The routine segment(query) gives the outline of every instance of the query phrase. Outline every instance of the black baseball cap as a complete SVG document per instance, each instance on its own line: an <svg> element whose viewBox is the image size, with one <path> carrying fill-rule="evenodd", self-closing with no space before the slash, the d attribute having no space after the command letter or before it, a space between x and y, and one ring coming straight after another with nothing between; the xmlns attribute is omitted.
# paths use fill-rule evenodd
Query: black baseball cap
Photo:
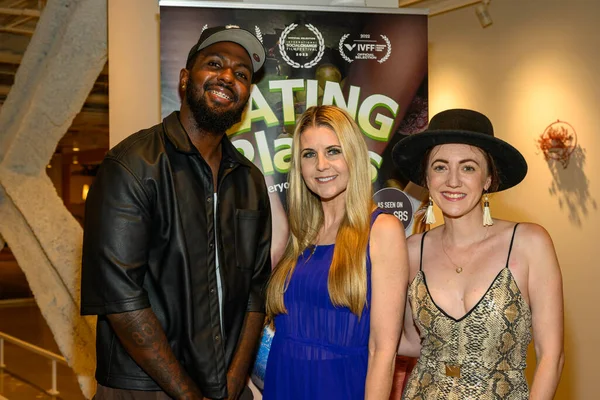
<svg viewBox="0 0 600 400"><path fill-rule="evenodd" d="M189 64L190 60L201 50L213 44L220 42L233 42L243 47L248 54L251 60L254 74L261 69L264 63L266 54L262 43L250 32L235 25L227 25L208 28L203 30L198 41L190 50L187 58L186 65Z"/></svg>

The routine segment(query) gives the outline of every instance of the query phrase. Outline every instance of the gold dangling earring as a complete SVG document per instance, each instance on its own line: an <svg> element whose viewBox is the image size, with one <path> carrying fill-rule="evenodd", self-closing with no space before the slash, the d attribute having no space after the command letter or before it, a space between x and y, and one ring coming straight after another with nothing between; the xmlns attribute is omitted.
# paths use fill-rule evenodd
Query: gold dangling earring
<svg viewBox="0 0 600 400"><path fill-rule="evenodd" d="M491 226L494 224L493 220L491 216L489 205L489 198L487 192L485 192L483 198L484 204L483 221L483 225L484 227Z"/></svg>
<svg viewBox="0 0 600 400"><path fill-rule="evenodd" d="M431 196L429 196L429 201L425 216L425 223L428 224L434 224L436 221L435 216L433 210L433 202Z"/></svg>

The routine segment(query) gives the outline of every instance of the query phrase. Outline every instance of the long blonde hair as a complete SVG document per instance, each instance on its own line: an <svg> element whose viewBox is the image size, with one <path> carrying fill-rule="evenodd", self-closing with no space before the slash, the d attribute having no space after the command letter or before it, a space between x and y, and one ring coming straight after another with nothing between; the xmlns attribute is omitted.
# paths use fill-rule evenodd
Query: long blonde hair
<svg viewBox="0 0 600 400"><path fill-rule="evenodd" d="M347 307L360 318L366 302L367 285L366 260L370 226L370 213L373 208L368 149L358 126L347 112L335 106L315 106L306 110L297 123L293 139L291 168L289 174L289 189L287 195L290 233L284 254L272 274L267 289L266 309L268 318L271 322L275 315L287 312L284 302L284 293L287 289L298 259L304 250L316 242L318 233L324 222L323 210L319 197L308 189L301 174L300 137L305 130L312 127L326 127L335 132L340 142L343 155L348 166L349 178L345 196L345 214L337 232L333 257L328 276L328 292L333 305Z"/></svg>

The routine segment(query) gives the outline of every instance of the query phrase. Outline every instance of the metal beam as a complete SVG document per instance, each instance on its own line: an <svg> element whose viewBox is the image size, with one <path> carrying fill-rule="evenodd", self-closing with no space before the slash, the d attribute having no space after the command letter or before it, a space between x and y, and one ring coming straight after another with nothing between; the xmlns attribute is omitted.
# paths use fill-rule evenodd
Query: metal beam
<svg viewBox="0 0 600 400"><path fill-rule="evenodd" d="M84 106L108 106L108 95L104 94L89 94L85 100ZM12 87L4 85L0 85L0 104L2 104L2 98L7 96Z"/></svg>
<svg viewBox="0 0 600 400"><path fill-rule="evenodd" d="M431 17L459 9L471 6L483 2L480 0L470 0L466 1L451 1L439 2L442 3L438 7L430 8L429 16Z"/></svg>
<svg viewBox="0 0 600 400"><path fill-rule="evenodd" d="M20 64L22 59L22 55L6 51L0 51L0 63L2 63L18 65Z"/></svg>
<svg viewBox="0 0 600 400"><path fill-rule="evenodd" d="M26 1L28 0L18 0L6 6L8 8L24 8L20 6L23 5L28 2Z"/></svg>
<svg viewBox="0 0 600 400"><path fill-rule="evenodd" d="M18 28L14 28L4 27L0 26L0 32L12 33L24 35L29 35L29 36L33 35L34 31L35 30L30 30Z"/></svg>
<svg viewBox="0 0 600 400"><path fill-rule="evenodd" d="M16 65L20 65L23 56L22 55L13 53L8 51L4 51L0 50L0 63L11 64ZM108 64L105 64L104 68L103 69L100 74L101 75L107 75L108 73Z"/></svg>
<svg viewBox="0 0 600 400"><path fill-rule="evenodd" d="M482 2L482 0L399 0L399 7L414 7L415 5L421 8L429 9L429 18L434 16L477 4Z"/></svg>
<svg viewBox="0 0 600 400"><path fill-rule="evenodd" d="M39 18L41 14L41 10L27 9L19 9L3 7L0 7L0 15L26 16L31 17Z"/></svg>
<svg viewBox="0 0 600 400"><path fill-rule="evenodd" d="M411 7L416 4L419 3L423 2L425 0L399 0L398 3L398 5L400 8L405 7Z"/></svg>
<svg viewBox="0 0 600 400"><path fill-rule="evenodd" d="M7 25L6 24L6 28L13 28L26 22L34 18L35 17L27 16L19 19L17 19L13 22Z"/></svg>

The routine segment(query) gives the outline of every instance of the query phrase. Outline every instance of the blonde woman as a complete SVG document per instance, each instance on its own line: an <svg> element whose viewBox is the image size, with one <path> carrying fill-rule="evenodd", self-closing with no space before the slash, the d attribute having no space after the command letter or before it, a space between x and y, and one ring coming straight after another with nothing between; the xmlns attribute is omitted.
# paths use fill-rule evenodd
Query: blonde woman
<svg viewBox="0 0 600 400"><path fill-rule="evenodd" d="M407 252L402 224L394 216L385 214L373 206L368 151L359 128L346 112L334 106L311 107L301 116L295 131L289 180L288 205L290 236L282 259L274 270L267 291L267 315L274 322L275 332L266 369L264 393L264 400L310 399L317 400L388 399L391 388L396 348L401 330L408 267Z"/></svg>

